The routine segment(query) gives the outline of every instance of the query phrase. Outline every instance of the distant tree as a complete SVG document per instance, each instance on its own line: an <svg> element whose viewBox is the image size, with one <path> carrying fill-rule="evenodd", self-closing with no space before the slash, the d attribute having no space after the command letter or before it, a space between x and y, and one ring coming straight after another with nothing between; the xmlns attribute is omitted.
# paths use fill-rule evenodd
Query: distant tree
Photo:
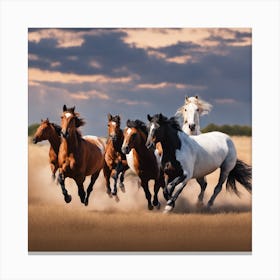
<svg viewBox="0 0 280 280"><path fill-rule="evenodd" d="M33 136L35 133L40 124L36 123L29 125L28 128L28 136Z"/></svg>
<svg viewBox="0 0 280 280"><path fill-rule="evenodd" d="M227 134L233 136L231 135L246 136L252 136L252 128L249 126L231 125L221 125L221 126L211 123L201 130L203 133L208 132L215 131L219 131Z"/></svg>

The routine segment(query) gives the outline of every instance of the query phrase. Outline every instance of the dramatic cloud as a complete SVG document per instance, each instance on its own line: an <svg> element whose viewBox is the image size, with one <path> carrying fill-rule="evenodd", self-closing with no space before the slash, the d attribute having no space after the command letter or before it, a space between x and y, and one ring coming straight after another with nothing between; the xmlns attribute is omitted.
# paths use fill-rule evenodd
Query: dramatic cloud
<svg viewBox="0 0 280 280"><path fill-rule="evenodd" d="M198 95L214 105L211 114L202 118L202 126L210 122L223 123L251 124L251 29L210 28L186 29L94 29L72 28L70 29L30 29L28 38L29 84L29 123L38 122L41 118L48 117L58 122L61 110L63 104L74 105L87 121L86 132L91 132L93 122L95 134L106 135L106 116L108 112L121 114L124 121L128 118L133 119L139 118L145 120L147 113L162 112L170 117L182 105L185 95Z"/></svg>

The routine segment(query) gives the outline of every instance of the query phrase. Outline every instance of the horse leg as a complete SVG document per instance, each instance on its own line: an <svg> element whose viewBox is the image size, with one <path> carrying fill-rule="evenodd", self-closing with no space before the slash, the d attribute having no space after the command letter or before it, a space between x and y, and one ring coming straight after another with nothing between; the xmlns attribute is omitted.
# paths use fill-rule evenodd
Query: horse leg
<svg viewBox="0 0 280 280"><path fill-rule="evenodd" d="M78 194L80 198L81 203L84 203L85 197L85 193L83 184L85 179L85 176L79 176L75 178L74 179L78 187Z"/></svg>
<svg viewBox="0 0 280 280"><path fill-rule="evenodd" d="M222 190L222 186L228 176L229 173L224 171L222 168L221 170L218 183L215 188L213 194L208 202L207 207L210 208L213 204L216 197L220 192Z"/></svg>
<svg viewBox="0 0 280 280"><path fill-rule="evenodd" d="M206 177L201 177L203 178L198 178L196 179L199 184L201 188L201 191L198 197L197 205L200 206L204 205L203 204L203 199L205 190L207 186L207 184Z"/></svg>
<svg viewBox="0 0 280 280"><path fill-rule="evenodd" d="M111 195L110 179L110 174L111 172L107 164L105 163L103 168L103 172L106 182L106 192L110 197Z"/></svg>
<svg viewBox="0 0 280 280"><path fill-rule="evenodd" d="M122 169L120 177L120 183L119 185L122 192L125 192L125 187L123 181L124 183L124 175L126 171L128 168L128 166L123 166L122 164Z"/></svg>
<svg viewBox="0 0 280 280"><path fill-rule="evenodd" d="M57 170L57 168L54 163L51 162L50 165L51 170L52 174L52 180L55 181L55 174Z"/></svg>
<svg viewBox="0 0 280 280"><path fill-rule="evenodd" d="M141 178L141 184L145 193L145 196L148 202L148 208L149 210L153 210L153 206L151 202L151 194L149 190L148 184L148 180L144 179Z"/></svg>
<svg viewBox="0 0 280 280"><path fill-rule="evenodd" d="M175 193L167 202L167 204L165 208L165 212L168 212L172 210L175 206L175 202L177 199L179 195L182 191L186 185L189 180L189 178L185 175L184 175L180 177L179 182L177 185L180 184L180 185L177 189ZM174 188L175 190L175 187Z"/></svg>
<svg viewBox="0 0 280 280"><path fill-rule="evenodd" d="M66 203L70 203L72 199L71 195L69 195L65 187L65 179L63 174L61 173L59 173L58 177L58 181L61 187L63 195L64 195L64 199Z"/></svg>
<svg viewBox="0 0 280 280"><path fill-rule="evenodd" d="M86 197L84 201L85 206L89 205L88 204L90 193L92 192L93 188L93 186L95 182L99 175L100 171L100 170L98 171L91 176L91 180L89 185L87 189L87 193Z"/></svg>
<svg viewBox="0 0 280 280"><path fill-rule="evenodd" d="M160 202L158 200L158 193L161 186L160 181L158 178L156 181L155 179L154 188L154 193L153 206L154 206L158 209L160 209Z"/></svg>

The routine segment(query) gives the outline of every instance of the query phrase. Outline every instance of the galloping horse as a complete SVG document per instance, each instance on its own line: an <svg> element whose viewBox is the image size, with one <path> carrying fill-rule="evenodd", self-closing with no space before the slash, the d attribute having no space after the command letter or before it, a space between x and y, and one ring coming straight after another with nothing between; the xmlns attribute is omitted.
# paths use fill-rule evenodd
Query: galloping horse
<svg viewBox="0 0 280 280"><path fill-rule="evenodd" d="M163 172L159 164L160 160L157 158L159 157L157 149L148 149L145 145L147 138L148 133L146 126L143 122L139 120L133 121L127 120L127 126L124 130L124 139L122 147L122 151L126 156L128 165L132 171L138 175L141 181L141 186L143 187L148 204L148 209L152 211L153 206L160 207L160 204L158 200L158 192L160 187L164 187L164 181ZM149 180L155 180L154 187L154 194L153 203L151 203L151 194L149 190L148 184Z"/></svg>
<svg viewBox="0 0 280 280"><path fill-rule="evenodd" d="M193 97L185 97L185 104L177 110L176 114L175 115L183 118L183 121L182 130L189 135L196 135L201 134L200 127L200 116L207 114L211 111L212 107L213 106L209 103L201 99L197 96Z"/></svg>
<svg viewBox="0 0 280 280"><path fill-rule="evenodd" d="M208 207L212 206L216 197L221 190L223 184L227 179L226 186L228 191L230 189L238 195L239 195L235 182L236 180L240 183L251 193L251 167L243 162L237 159L236 150L234 144L228 135L220 132L214 132L206 133L195 136L189 136L182 131L178 123L174 117L169 119L161 114L157 114L152 117L148 114L149 126L149 132L146 144L148 147L158 142L161 142L163 150L162 167L168 163L172 166L176 173L176 177L166 186L169 199L165 208L166 213L174 208L176 200L188 181L193 177L200 181L205 176L220 168L220 177L213 194L208 202ZM179 186L174 195L173 193L177 185Z"/></svg>
<svg viewBox="0 0 280 280"><path fill-rule="evenodd" d="M102 140L94 136L86 136L82 137L80 132L77 128L85 124L83 119L79 118L79 114L75 112L75 107L71 108L67 108L65 104L63 107L63 113L61 117L61 130L62 138L58 156L59 170L59 181L66 204L70 202L72 198L68 193L65 187L65 178L69 177L74 179L78 187L78 192L81 202L88 206L89 197L95 182L99 175L100 171L103 167L104 161L104 154L105 148ZM83 185L85 178L91 174L91 180L86 193L85 193Z"/></svg>
<svg viewBox="0 0 280 280"><path fill-rule="evenodd" d="M201 134L200 127L200 117L210 112L212 108L211 104L201 99L197 96L193 97L185 97L185 101L184 105L177 110L175 116L183 119L182 129L186 134L191 135L197 135ZM198 201L197 205L202 207L203 203L204 193L207 186L207 182L206 177L202 178L196 180L199 183L201 190L200 194L198 196Z"/></svg>
<svg viewBox="0 0 280 280"><path fill-rule="evenodd" d="M32 140L34 144L46 140L48 140L50 144L49 155L49 160L53 181L55 178L55 174L58 168L58 156L59 148L61 140L60 141L61 128L60 126L54 123L50 123L48 118L45 120L41 120L41 124L40 125L37 129Z"/></svg>
<svg viewBox="0 0 280 280"><path fill-rule="evenodd" d="M122 191L125 191L123 182L124 180L124 174L128 167L125 154L121 152L121 148L124 138L122 129L120 128L121 120L119 115L113 116L110 114L108 114L108 136L106 144L105 155L105 161L103 170L106 181L107 194L117 195L117 181L120 173L120 187ZM111 191L110 182L110 177L114 178L114 186L113 191Z"/></svg>

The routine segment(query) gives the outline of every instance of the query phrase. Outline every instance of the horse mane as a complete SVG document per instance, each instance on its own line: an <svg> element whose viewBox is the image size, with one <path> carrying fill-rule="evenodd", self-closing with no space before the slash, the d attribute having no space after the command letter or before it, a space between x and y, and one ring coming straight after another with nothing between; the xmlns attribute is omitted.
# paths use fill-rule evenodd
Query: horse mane
<svg viewBox="0 0 280 280"><path fill-rule="evenodd" d="M61 126L55 123L51 123L51 124L54 128L57 134L60 136L61 132Z"/></svg>
<svg viewBox="0 0 280 280"><path fill-rule="evenodd" d="M148 132L146 124L140 120L136 119L138 120L133 121L129 120L127 122L127 127L131 128L135 128L140 130L146 135L144 136L148 136Z"/></svg>
<svg viewBox="0 0 280 280"><path fill-rule="evenodd" d="M152 117L153 121L154 120L160 125L165 124L170 126L176 130L182 131L181 127L178 121L176 116L174 116L168 119L167 117L161 114L157 114Z"/></svg>
<svg viewBox="0 0 280 280"><path fill-rule="evenodd" d="M199 109L201 117L202 116L208 114L212 109L213 106L209 103L202 99L197 96L194 97L187 97L186 96L184 105L179 108L178 109L175 114L175 115L179 122L181 116L182 118L185 107L188 103L193 103L197 105Z"/></svg>

